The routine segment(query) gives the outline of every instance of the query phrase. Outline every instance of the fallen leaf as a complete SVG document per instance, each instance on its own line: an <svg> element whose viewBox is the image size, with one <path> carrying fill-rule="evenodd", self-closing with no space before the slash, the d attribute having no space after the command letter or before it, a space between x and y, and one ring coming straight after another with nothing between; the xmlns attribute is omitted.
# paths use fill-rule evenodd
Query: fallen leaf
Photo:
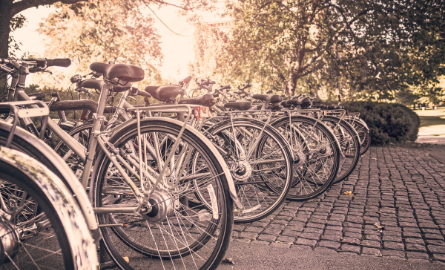
<svg viewBox="0 0 445 270"><path fill-rule="evenodd" d="M224 258L222 262L229 263L234 265L235 264L232 258L225 258L225 260Z"/></svg>
<svg viewBox="0 0 445 270"><path fill-rule="evenodd" d="M380 230L380 229L384 229L385 227L386 226L379 224L381 223L377 223L373 224Z"/></svg>
<svg viewBox="0 0 445 270"><path fill-rule="evenodd" d="M352 191L348 191L344 192L345 195L352 196L356 196L352 194Z"/></svg>

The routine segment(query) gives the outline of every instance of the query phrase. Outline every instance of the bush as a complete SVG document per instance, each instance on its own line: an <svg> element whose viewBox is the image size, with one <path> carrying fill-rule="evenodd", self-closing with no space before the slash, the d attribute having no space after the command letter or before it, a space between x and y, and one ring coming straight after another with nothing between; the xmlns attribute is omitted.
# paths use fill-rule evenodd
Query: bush
<svg viewBox="0 0 445 270"><path fill-rule="evenodd" d="M408 141L415 141L417 138L420 121L419 116L409 108L401 104L370 102L347 102L343 104L348 111L355 112L360 112L360 117L368 124L372 145L384 145L390 143L400 143Z"/></svg>

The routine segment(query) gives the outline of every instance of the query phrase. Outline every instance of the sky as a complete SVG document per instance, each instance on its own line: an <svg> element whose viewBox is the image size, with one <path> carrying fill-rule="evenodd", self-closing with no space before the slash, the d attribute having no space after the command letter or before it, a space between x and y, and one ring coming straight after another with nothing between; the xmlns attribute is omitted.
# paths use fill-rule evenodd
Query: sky
<svg viewBox="0 0 445 270"><path fill-rule="evenodd" d="M192 36L194 30L193 26L188 23L185 17L177 15L175 7L164 7L159 9L154 4L150 7L166 25L175 32L181 34L181 36L175 34L162 24L162 22L151 13L149 13L156 21L155 26L161 36L162 43L161 45L164 56L163 65L160 69L163 78L170 78L178 81L188 76L187 71L187 65L193 58L193 40ZM36 31L40 22L56 9L52 7L39 7L25 10L22 14L27 18L27 22L23 28L16 30L13 34L16 40L22 43L21 49L16 55L20 56L25 52L30 52L31 54L44 56L45 49L42 36ZM201 13L202 16L206 22L218 21L222 20L217 15L210 13ZM27 84L33 83L31 77Z"/></svg>

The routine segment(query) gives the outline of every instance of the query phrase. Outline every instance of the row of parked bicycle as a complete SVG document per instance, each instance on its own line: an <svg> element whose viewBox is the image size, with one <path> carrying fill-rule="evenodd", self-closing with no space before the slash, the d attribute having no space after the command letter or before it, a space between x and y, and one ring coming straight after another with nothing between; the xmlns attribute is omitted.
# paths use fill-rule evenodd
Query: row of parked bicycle
<svg viewBox="0 0 445 270"><path fill-rule="evenodd" d="M331 185L347 178L354 169L361 155L368 150L370 140L366 123L356 114L348 112L340 105L328 106L316 104L307 96L297 96L284 101L281 96L268 94L251 94L248 90L251 84L245 84L234 93L229 86L214 87L216 83L208 79L194 80L198 88L187 92L191 76L175 84L138 89L131 84L144 79L144 70L132 65L96 63L90 64L91 78L76 75L71 78L79 95L77 100L61 100L57 93L52 94L51 101L44 103L42 93L26 94L24 90L27 74L44 71L51 66L68 67L70 59L38 59L30 60L0 59L0 70L11 76L6 102L0 103L0 179L1 183L0 214L0 264L7 269L55 268L96 269L99 265L95 247L100 241L100 268L142 269L149 268L177 269L182 268L213 269L219 265L228 247L234 222L251 222L265 218L274 211L286 200L309 200L325 192ZM64 111L81 110L81 116L77 122L67 121ZM127 100L135 96L143 96L146 104L132 105ZM48 117L50 111L58 111L59 119L55 120ZM100 92L98 102L91 100L92 91ZM117 105L112 105L117 93L121 93ZM89 99L80 99L85 92ZM154 98L159 103L149 104Z"/></svg>

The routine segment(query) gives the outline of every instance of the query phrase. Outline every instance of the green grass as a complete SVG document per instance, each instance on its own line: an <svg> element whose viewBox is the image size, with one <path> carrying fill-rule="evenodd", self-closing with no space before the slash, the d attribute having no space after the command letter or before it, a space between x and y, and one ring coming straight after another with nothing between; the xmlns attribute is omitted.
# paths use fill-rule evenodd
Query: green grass
<svg viewBox="0 0 445 270"><path fill-rule="evenodd" d="M420 110L413 111L418 114L421 121L419 133L426 134L434 136L445 135L445 107L440 107L436 110L429 109L424 111Z"/></svg>

